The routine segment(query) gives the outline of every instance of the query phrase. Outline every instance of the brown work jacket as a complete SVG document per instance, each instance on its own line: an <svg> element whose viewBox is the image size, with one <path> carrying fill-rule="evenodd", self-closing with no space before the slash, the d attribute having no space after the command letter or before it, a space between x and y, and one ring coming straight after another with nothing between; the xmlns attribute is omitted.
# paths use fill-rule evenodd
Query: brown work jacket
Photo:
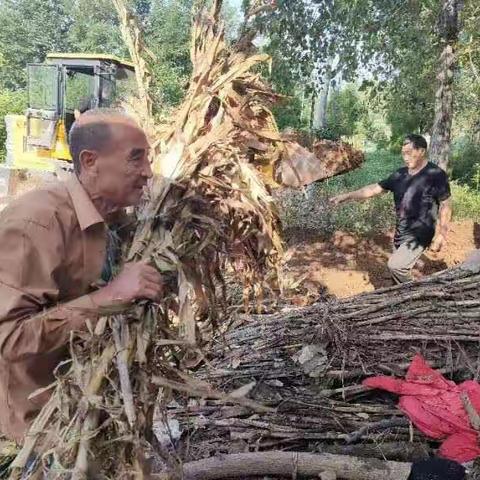
<svg viewBox="0 0 480 480"><path fill-rule="evenodd" d="M67 347L72 331L85 330L87 318L94 327L98 315L97 310L88 293L93 285L100 277L105 258L107 236L105 223L76 176L28 193L11 202L0 215L0 431L9 438L21 442L27 429L49 397L49 392L28 398L35 391L52 383L56 366L68 357Z"/></svg>

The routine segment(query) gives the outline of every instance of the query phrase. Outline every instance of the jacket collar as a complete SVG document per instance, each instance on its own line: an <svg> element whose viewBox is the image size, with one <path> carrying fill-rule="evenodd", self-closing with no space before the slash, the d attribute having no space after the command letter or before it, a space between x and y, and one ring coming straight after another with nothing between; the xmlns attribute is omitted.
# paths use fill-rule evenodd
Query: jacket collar
<svg viewBox="0 0 480 480"><path fill-rule="evenodd" d="M104 219L97 210L89 196L75 174L73 174L65 179L64 183L70 195L73 205L81 230L83 231L89 228L90 226L101 223L105 223Z"/></svg>

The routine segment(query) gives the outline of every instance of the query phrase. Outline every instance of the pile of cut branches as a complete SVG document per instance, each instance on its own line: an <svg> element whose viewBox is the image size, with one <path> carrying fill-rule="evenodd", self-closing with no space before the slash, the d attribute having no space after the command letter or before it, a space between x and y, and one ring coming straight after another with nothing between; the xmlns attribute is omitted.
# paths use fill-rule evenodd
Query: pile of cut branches
<svg viewBox="0 0 480 480"><path fill-rule="evenodd" d="M432 366L454 379L477 378L480 366L478 351L480 339L480 267L453 269L418 282L389 288L339 301L334 300L302 308L288 308L271 315L242 315L228 331L219 333L209 351L208 362L194 374L198 381L208 382L212 389L230 392L230 398L240 394L267 407L266 411L226 402L221 405L212 397L206 401L180 397L171 405L170 416L181 420L181 428L189 444L181 442L176 446L184 459L195 460L209 456L212 452L231 453L279 448L300 451L316 451L375 456L375 452L387 458L405 460L404 453L409 451L413 459L430 451L430 444L422 435L413 430L409 422L396 407L397 397L365 388L360 383L363 378L374 375L394 375L402 378L415 354L420 352Z"/></svg>
<svg viewBox="0 0 480 480"><path fill-rule="evenodd" d="M300 309L288 309L272 315L242 318L227 332L219 337L210 350L210 370L206 374L210 378L247 377L261 373L266 378L296 377L301 363L306 373L313 378L326 378L343 383L376 374L404 375L409 363L409 358L419 350L434 367L461 370L472 376L477 376L477 355L480 330L478 323L480 316L480 275L460 267L425 279L419 282L401 285L349 298L341 301L331 300ZM313 358L304 362L295 356L307 345L317 346L304 354Z"/></svg>

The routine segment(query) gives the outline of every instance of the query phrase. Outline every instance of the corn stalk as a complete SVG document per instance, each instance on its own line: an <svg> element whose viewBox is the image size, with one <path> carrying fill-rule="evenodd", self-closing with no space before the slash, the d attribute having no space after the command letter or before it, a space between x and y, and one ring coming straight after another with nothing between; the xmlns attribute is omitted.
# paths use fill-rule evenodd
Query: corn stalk
<svg viewBox="0 0 480 480"><path fill-rule="evenodd" d="M165 297L160 304L145 303L136 305L126 312L105 317L88 332L71 339L71 365L67 372L59 367L53 395L28 433L24 447L13 466L11 478L19 478L33 452L41 459L23 478L34 478L44 472L51 478L146 478L153 466L166 465L170 471L176 471L177 459L156 446L152 430L154 410L160 388L167 399L166 378L181 375L177 369L197 362L200 357L199 325L215 325L221 318L225 270L231 269L250 293L257 293L276 282L276 271L282 248L278 230L278 222L272 201L254 167L248 162L248 143L265 145L264 155L274 160L285 152L268 105L277 98L254 71L267 57L228 48L224 40L224 28L220 20L221 0L214 1L210 11L199 9L193 25L191 54L193 74L185 101L168 125L154 126L151 117L151 102L148 92L149 71L138 26L123 0L114 0L125 41L135 62L140 101L137 113L152 137L156 176L151 186L148 200L139 215L137 230L125 260L148 259L164 276L167 282Z"/></svg>
<svg viewBox="0 0 480 480"><path fill-rule="evenodd" d="M152 61L155 59L153 55L143 42L141 31L135 18L129 10L126 3L122 0L112 0L119 18L122 37L129 51L132 60L135 65L135 76L137 87L137 95L130 109L135 111L136 116L144 128L149 131L153 128L152 109L152 100L149 89L151 81L151 72L145 56L148 55Z"/></svg>

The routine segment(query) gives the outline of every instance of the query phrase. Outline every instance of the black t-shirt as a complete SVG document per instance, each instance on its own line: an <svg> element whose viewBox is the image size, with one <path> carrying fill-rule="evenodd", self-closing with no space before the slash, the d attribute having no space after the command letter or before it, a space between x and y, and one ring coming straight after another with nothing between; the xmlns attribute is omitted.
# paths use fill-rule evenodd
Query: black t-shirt
<svg viewBox="0 0 480 480"><path fill-rule="evenodd" d="M396 248L406 242L411 242L416 245L420 244L426 248L430 245L434 236L440 201L441 202L449 198L451 194L447 175L441 168L430 162L420 171L414 175L409 175L407 167L400 168L386 179L378 183L385 190L393 192L397 219L394 241Z"/></svg>

